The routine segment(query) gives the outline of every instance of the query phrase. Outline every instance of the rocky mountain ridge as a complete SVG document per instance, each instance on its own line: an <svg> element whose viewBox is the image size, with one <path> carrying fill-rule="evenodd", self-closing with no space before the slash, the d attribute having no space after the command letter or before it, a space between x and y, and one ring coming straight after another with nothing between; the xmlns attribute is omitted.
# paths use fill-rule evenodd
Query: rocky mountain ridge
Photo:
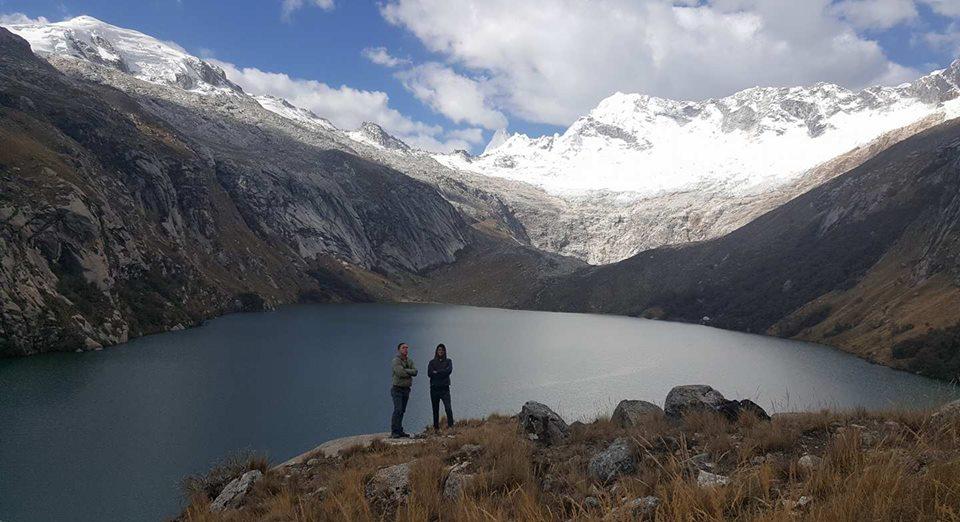
<svg viewBox="0 0 960 522"><path fill-rule="evenodd" d="M574 122L563 134L533 138L517 133L461 166L477 172L533 183L552 193L581 195L596 191L623 192L639 198L686 190L707 184L723 185L728 192L737 193L768 189L794 180L812 167L865 144L887 132L901 128L938 112L949 119L960 114L955 100L960 94L960 60L911 83L893 87L873 87L857 91L826 83L790 88L754 87L726 97L699 101L682 101L619 92L603 100L592 112Z"/></svg>
<svg viewBox="0 0 960 522"><path fill-rule="evenodd" d="M529 292L530 300L520 306L557 310L625 314L707 324L730 329L804 339L836 346L877 362L948 380L960 379L960 344L956 333L960 320L960 123L954 119L892 145L855 168L787 202L725 236L705 242L654 249L615 264L588 268L545 281Z"/></svg>
<svg viewBox="0 0 960 522"><path fill-rule="evenodd" d="M451 261L467 243L466 221L434 188L384 166L318 143L311 145L265 127L233 118L243 103L257 103L232 91L196 93L140 80L115 68L97 65L101 71L114 71L126 80L184 93L200 100L217 99L218 117L159 98L133 97L83 76L68 77L34 54L24 40L0 28L0 320L0 355L21 355L53 350L94 349L139 335L195 324L202 319L234 310L253 310L299 300L365 300L399 298L402 292L390 280L391 274L412 274ZM66 63L88 63L64 56Z"/></svg>
<svg viewBox="0 0 960 522"><path fill-rule="evenodd" d="M751 89L725 99L700 102L678 102L636 95L616 94L570 128L563 136L532 139L501 134L483 155L433 154L411 148L375 124L366 123L355 131L342 131L323 118L283 100L266 96L251 97L214 79L190 88L177 80L181 67L192 68L199 59L140 33L114 27L86 16L56 24L11 27L30 40L35 49L68 74L114 86L132 95L155 98L273 128L311 145L320 144L390 165L404 173L437 186L446 199L477 221L490 221L522 244L598 264L614 262L650 248L719 237L841 171L829 165L851 167L886 145L954 115L956 67L933 73L908 86L869 89L856 93L826 84L806 88ZM728 156L679 154L702 162L701 168L650 174L668 180L673 189L646 194L592 185L588 193L557 193L522 181L537 181L522 172L539 169L553 177L571 176L592 184L618 165L637 163L631 154L647 154L649 147L636 144L660 141L680 144L693 140L692 150L721 152ZM742 168L743 157L798 161L802 172L776 164L765 166L761 181L723 174ZM772 153L770 140L800 139L791 153ZM169 65L167 74L140 74L132 62L148 64L154 69ZM73 41L101 42L96 52L77 53ZM865 110L873 111L850 128L849 115ZM580 157L589 157L590 177L577 167ZM99 60L102 54L130 57L121 63ZM152 49L162 50L156 58L144 57ZM170 63L168 56L177 56L182 62ZM503 162L516 164L505 172ZM262 108L282 118L268 116Z"/></svg>

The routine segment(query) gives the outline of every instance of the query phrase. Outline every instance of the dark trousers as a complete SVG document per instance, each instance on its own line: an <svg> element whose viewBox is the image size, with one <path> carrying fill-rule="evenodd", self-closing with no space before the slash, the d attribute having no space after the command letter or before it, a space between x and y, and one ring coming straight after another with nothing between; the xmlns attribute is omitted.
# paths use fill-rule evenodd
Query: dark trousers
<svg viewBox="0 0 960 522"><path fill-rule="evenodd" d="M391 394L394 408L391 421L391 435L397 435L403 433L402 422L410 394L410 387L391 386Z"/></svg>
<svg viewBox="0 0 960 522"><path fill-rule="evenodd" d="M443 400L447 422L448 427L453 427L454 422L453 418L449 386L431 386L430 391L433 419L433 425L435 429L439 429L439 403Z"/></svg>

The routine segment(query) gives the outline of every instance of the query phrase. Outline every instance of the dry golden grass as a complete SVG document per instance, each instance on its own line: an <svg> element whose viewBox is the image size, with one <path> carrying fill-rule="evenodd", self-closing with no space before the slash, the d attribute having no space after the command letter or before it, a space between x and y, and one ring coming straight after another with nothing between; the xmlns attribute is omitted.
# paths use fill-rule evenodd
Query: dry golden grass
<svg viewBox="0 0 960 522"><path fill-rule="evenodd" d="M183 521L256 520L324 521L329 520L461 521L631 520L631 513L619 509L625 501L651 495L661 502L650 516L656 520L831 520L960 520L960 420L933 420L927 412L826 412L780 415L768 422L747 417L732 423L710 414L691 415L679 423L652 417L638 428L622 429L605 419L574 427L569 441L549 448L532 443L519 430L515 418L500 416L460 422L450 436L433 436L421 444L402 446L377 445L347 452L339 459L322 459L319 465L270 470L247 497L243 509L213 515L207 509L212 496L191 489L190 504L180 517ZM586 473L590 457L620 436L635 442L639 471L608 484L595 483ZM411 461L410 495L399 507L374 504L364 494L365 485L379 468ZM475 480L457 501L443 497L443 486L452 465L464 462ZM698 467L731 478L727 486L704 488L697 484ZM797 464L805 453L822 457L822 463L811 470ZM481 451L470 453L460 450L466 444L482 445Z"/></svg>

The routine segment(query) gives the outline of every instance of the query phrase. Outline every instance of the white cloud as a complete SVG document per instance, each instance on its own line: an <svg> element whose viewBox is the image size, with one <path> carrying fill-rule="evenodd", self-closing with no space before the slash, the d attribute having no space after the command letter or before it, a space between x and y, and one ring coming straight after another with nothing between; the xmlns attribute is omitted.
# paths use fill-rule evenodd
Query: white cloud
<svg viewBox="0 0 960 522"><path fill-rule="evenodd" d="M930 47L941 50L955 57L960 56L960 28L956 22L953 22L948 25L944 31L940 32L928 32L922 36L922 40Z"/></svg>
<svg viewBox="0 0 960 522"><path fill-rule="evenodd" d="M411 31L427 48L470 75L483 78L485 109L506 111L530 121L566 125L615 91L629 91L680 99L698 99L726 95L755 85L788 86L828 81L851 87L862 87L879 82L898 83L918 74L889 60L878 43L857 34L855 27L838 13L830 0L714 0L674 2L666 0L557 0L550 2L517 2L510 0L388 0L380 9L386 21ZM428 102L443 113L439 100L426 96ZM497 103L496 110L489 106L490 99Z"/></svg>
<svg viewBox="0 0 960 522"><path fill-rule="evenodd" d="M478 144L484 142L483 130L479 128L467 128L463 129L458 129L452 130L447 133L447 136L453 138L460 139L468 143Z"/></svg>
<svg viewBox="0 0 960 522"><path fill-rule="evenodd" d="M449 68L437 63L426 63L398 73L397 76L415 97L456 123L464 122L490 129L504 128L507 124L507 119L502 113L489 107L483 83L461 75Z"/></svg>
<svg viewBox="0 0 960 522"><path fill-rule="evenodd" d="M904 22L916 19L919 15L913 0L845 0L835 5L835 9L841 17L848 21L854 26L861 29L887 29Z"/></svg>
<svg viewBox="0 0 960 522"><path fill-rule="evenodd" d="M461 150L472 151L472 144L465 140L451 136L440 138L423 134L410 136L401 138L409 145L425 150L436 152L448 153L457 150Z"/></svg>
<svg viewBox="0 0 960 522"><path fill-rule="evenodd" d="M392 134L411 145L433 151L448 152L458 148L470 149L470 145L459 135L444 136L444 129L438 125L432 125L411 119L389 106L389 97L385 92L355 89L348 86L333 87L318 81L293 78L283 73L266 72L256 68L242 68L228 62L212 59L207 61L222 68L231 81L241 86L246 92L257 95L268 94L282 98L297 106L308 109L344 129L354 129L367 121L376 123Z"/></svg>
<svg viewBox="0 0 960 522"><path fill-rule="evenodd" d="M408 59L403 59L391 56L385 47L369 47L362 50L363 56L373 63L387 67L393 68L403 65L408 65L412 62Z"/></svg>
<svg viewBox="0 0 960 522"><path fill-rule="evenodd" d="M44 17L31 18L22 13L16 12L17 13L0 14L0 25L34 24L45 24L50 23L48 19Z"/></svg>
<svg viewBox="0 0 960 522"><path fill-rule="evenodd" d="M323 10L327 11L331 10L335 7L334 0L282 0L281 9L281 18L286 21L290 20L293 13L308 4L313 5Z"/></svg>
<svg viewBox="0 0 960 522"><path fill-rule="evenodd" d="M920 0L925 4L926 4L935 12L943 16L952 17L960 17L960 0Z"/></svg>

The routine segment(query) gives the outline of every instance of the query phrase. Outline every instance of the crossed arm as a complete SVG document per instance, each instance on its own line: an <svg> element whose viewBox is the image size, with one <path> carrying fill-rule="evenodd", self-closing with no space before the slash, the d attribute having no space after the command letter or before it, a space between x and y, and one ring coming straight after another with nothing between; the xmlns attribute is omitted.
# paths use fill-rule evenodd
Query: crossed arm
<svg viewBox="0 0 960 522"><path fill-rule="evenodd" d="M428 376L432 377L439 376L443 377L448 376L453 372L452 360L448 359L448 366L444 369L438 369L433 365L428 366Z"/></svg>
<svg viewBox="0 0 960 522"><path fill-rule="evenodd" d="M415 376L418 374L418 370L415 367L412 361L408 359L406 365L402 362L398 360L393 364L392 370L395 377L402 378Z"/></svg>

